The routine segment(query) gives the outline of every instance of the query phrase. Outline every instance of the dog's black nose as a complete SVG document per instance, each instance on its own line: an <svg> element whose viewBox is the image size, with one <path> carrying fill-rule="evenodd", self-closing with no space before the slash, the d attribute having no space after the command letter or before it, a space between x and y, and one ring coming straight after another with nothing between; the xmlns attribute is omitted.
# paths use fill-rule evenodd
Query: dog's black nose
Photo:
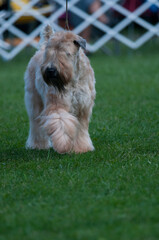
<svg viewBox="0 0 159 240"><path fill-rule="evenodd" d="M60 76L60 75L56 67L54 66L50 67L47 67L44 72L42 71L44 81L46 82L48 86L53 86L59 90L60 91L64 91L65 87L64 89L64 83Z"/></svg>
<svg viewBox="0 0 159 240"><path fill-rule="evenodd" d="M45 73L48 79L49 77L49 79L56 78L58 76L58 72L56 68L57 67L47 67Z"/></svg>

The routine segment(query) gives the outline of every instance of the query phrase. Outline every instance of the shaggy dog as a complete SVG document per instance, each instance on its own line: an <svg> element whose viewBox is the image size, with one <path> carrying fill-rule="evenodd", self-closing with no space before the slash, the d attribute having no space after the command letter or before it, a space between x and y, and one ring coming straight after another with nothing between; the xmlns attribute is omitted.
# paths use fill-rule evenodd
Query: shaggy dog
<svg viewBox="0 0 159 240"><path fill-rule="evenodd" d="M86 41L78 35L76 35L69 31L57 32L55 34L49 24L44 29L42 35L43 42L41 44L40 48L31 59L25 73L25 101L27 112L29 117L30 125L29 135L26 144L26 148L37 149L46 149L52 147L59 153L66 153L70 152L81 153L94 150L94 148L88 132L89 123L96 93L95 90L95 82L94 73L89 61L83 50L86 46Z"/></svg>

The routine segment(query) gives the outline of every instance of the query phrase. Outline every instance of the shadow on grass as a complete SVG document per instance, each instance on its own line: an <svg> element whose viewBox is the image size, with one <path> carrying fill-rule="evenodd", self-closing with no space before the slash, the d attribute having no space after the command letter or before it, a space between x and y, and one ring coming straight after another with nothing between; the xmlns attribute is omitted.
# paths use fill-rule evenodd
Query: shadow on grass
<svg viewBox="0 0 159 240"><path fill-rule="evenodd" d="M52 156L53 158L60 159L66 156L64 155L60 155L53 150L54 149L44 150L27 150L23 147L24 148L17 148L16 146L11 148L10 148L3 151L0 151L0 160L1 162L6 161L11 161L16 160L21 161L32 161L48 159Z"/></svg>
<svg viewBox="0 0 159 240"><path fill-rule="evenodd" d="M88 161L93 160L91 159L96 159L98 155L97 151L89 152L81 154L69 153L71 154L60 154L56 152L52 149L46 150L26 150L25 147L19 148L13 146L12 148L3 150L4 151L0 150L0 161L1 163L22 162L47 162L45 161L49 162L53 161L57 163L66 162L70 163L71 161L74 162L81 160L80 161L82 162L87 160Z"/></svg>
<svg viewBox="0 0 159 240"><path fill-rule="evenodd" d="M77 154L73 153L69 154L61 154L63 155L56 153L53 149L45 150L27 150L23 147L24 148L16 148L12 147L12 148L4 150L5 151L0 151L0 168L5 169L10 169L11 171L15 171L15 169L22 169L23 171L27 171L27 169L31 169L36 172L37 171L36 169L40 167L44 171L47 169L55 169L58 171L63 171L70 172L79 171L83 170L88 171L88 169L93 167L94 171L96 169L97 165L103 165L108 164L111 159L113 159L103 152L99 152L98 150L81 154Z"/></svg>

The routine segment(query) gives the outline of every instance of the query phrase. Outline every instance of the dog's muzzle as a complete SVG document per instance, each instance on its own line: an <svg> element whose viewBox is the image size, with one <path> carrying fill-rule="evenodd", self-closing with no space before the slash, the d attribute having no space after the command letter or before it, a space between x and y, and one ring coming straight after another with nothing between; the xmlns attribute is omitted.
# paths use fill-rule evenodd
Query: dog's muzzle
<svg viewBox="0 0 159 240"><path fill-rule="evenodd" d="M53 67L47 67L45 71L44 72L42 71L44 81L48 84L46 85L53 86L59 90L59 91L63 91L65 89L64 87L64 83L61 78L56 68L57 67L51 66Z"/></svg>

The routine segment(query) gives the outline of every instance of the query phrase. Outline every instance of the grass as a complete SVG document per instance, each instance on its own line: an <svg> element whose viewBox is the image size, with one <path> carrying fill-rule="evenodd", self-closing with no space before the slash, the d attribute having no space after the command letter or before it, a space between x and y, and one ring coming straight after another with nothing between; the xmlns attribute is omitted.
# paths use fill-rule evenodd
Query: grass
<svg viewBox="0 0 159 240"><path fill-rule="evenodd" d="M59 155L52 150L46 151L25 150L24 146L28 132L28 120L23 100L24 90L23 75L31 53L24 52L10 62L0 61L0 87L1 91L0 102L1 109L0 120L0 240L9 240L94 240L159 240L159 171L158 167L159 161L159 112L158 108L159 98L159 66L158 45L148 46L132 54L108 57L99 52L91 56L91 62L96 74L96 81L97 97L90 127L90 134L96 149L94 152L78 155L73 154L67 155Z"/></svg>

